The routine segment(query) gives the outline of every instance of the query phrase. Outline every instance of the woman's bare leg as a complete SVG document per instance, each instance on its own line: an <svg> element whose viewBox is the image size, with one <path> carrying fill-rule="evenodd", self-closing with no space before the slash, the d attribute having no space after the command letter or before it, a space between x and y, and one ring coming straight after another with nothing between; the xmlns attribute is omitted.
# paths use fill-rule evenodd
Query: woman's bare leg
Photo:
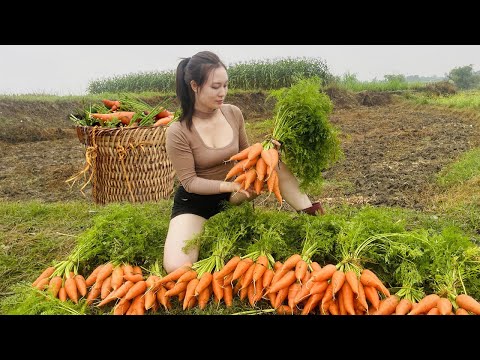
<svg viewBox="0 0 480 360"><path fill-rule="evenodd" d="M195 235L201 232L206 219L200 216L192 214L181 214L170 220L169 227L165 243L164 250L163 266L168 274L188 262L193 263L198 260L199 248L197 247L191 249L185 254L182 249L185 245L187 241L191 239Z"/></svg>
<svg viewBox="0 0 480 360"><path fill-rule="evenodd" d="M280 191L284 200L297 211L306 209L312 206L312 203L306 194L300 190L298 181L288 168L284 163L280 163L277 168L277 172L279 177L279 181Z"/></svg>

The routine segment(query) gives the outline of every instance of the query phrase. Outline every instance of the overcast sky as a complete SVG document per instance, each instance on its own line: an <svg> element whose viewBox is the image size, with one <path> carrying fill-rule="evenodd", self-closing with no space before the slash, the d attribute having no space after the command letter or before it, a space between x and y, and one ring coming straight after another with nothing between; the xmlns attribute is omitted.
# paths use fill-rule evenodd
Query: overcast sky
<svg viewBox="0 0 480 360"><path fill-rule="evenodd" d="M480 45L0 45L0 94L26 94L38 93L62 95L85 95L90 81L132 73L155 71L174 70L182 57L187 57L203 50L209 50L217 53L228 67L237 62L295 57L319 58L325 61L330 71L335 75L342 75L348 72L356 74L359 80L383 79L384 74L395 74L429 76L443 76L453 68L472 64L475 71L480 71Z"/></svg>

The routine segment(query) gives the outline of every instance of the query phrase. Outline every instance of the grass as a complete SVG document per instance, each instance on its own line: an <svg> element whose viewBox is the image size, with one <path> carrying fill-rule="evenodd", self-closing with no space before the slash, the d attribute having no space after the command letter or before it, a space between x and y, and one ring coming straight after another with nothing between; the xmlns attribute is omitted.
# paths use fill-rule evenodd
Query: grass
<svg viewBox="0 0 480 360"><path fill-rule="evenodd" d="M436 180L439 185L443 187L449 187L458 185L476 177L480 177L480 148L476 148L461 155L461 157L455 162L442 169L437 176Z"/></svg>
<svg viewBox="0 0 480 360"><path fill-rule="evenodd" d="M453 95L443 96L436 96L428 95L423 93L413 94L409 94L408 97L409 99L418 104L427 104L443 106L451 108L476 110L477 112L480 108L480 91L476 90L472 90L470 91L462 91L457 93Z"/></svg>

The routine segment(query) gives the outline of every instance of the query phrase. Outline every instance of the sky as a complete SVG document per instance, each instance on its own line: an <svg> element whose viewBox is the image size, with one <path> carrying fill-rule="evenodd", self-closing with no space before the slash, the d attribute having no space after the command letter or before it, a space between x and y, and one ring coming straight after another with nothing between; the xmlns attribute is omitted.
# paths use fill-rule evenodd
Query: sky
<svg viewBox="0 0 480 360"><path fill-rule="evenodd" d="M217 53L227 66L252 60L260 60L303 57L323 60L332 74L340 76L347 73L354 74L362 81L383 80L385 75L394 74L429 76L443 76L456 67L473 65L474 71L480 71L480 45L0 45L0 94L27 94L86 95L89 82L96 80L135 73L174 70L181 58L192 56L198 51L209 50ZM117 51L121 46L122 52Z"/></svg>

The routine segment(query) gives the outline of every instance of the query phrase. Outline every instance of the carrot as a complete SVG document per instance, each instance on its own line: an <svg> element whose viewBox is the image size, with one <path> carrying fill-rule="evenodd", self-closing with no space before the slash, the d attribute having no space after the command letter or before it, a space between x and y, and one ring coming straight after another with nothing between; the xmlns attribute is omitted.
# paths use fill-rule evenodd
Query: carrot
<svg viewBox="0 0 480 360"><path fill-rule="evenodd" d="M319 263L314 261L315 262L311 262L309 266L312 270L312 272L321 270L322 267L321 266Z"/></svg>
<svg viewBox="0 0 480 360"><path fill-rule="evenodd" d="M198 296L201 292L211 284L213 277L212 273L208 272L205 272L200 278L196 288L194 290L194 296Z"/></svg>
<svg viewBox="0 0 480 360"><path fill-rule="evenodd" d="M241 283L242 288L247 288L252 281L253 277L253 272L255 268L255 263L252 262L246 272L245 272L243 277Z"/></svg>
<svg viewBox="0 0 480 360"><path fill-rule="evenodd" d="M363 284L359 281L358 282L358 295L357 299L363 311L367 311L368 310L368 306L365 293Z"/></svg>
<svg viewBox="0 0 480 360"><path fill-rule="evenodd" d="M162 278L161 280L161 284L164 284L170 281L174 281L178 280L178 278L188 271L191 270L192 263L186 263Z"/></svg>
<svg viewBox="0 0 480 360"><path fill-rule="evenodd" d="M418 303L407 315L415 315L427 313L429 311L433 308L436 307L437 303L440 298L437 294L430 294L421 299Z"/></svg>
<svg viewBox="0 0 480 360"><path fill-rule="evenodd" d="M112 263L109 262L105 264L104 265L99 271L96 278L96 282L103 282L106 278L110 276L113 271L114 267Z"/></svg>
<svg viewBox="0 0 480 360"><path fill-rule="evenodd" d="M74 276L74 279L76 283L77 289L80 295L83 297L87 294L87 290L86 281L84 277L82 275L78 274Z"/></svg>
<svg viewBox="0 0 480 360"><path fill-rule="evenodd" d="M328 311L329 311L331 315L340 315L340 312L337 301L333 301L329 303Z"/></svg>
<svg viewBox="0 0 480 360"><path fill-rule="evenodd" d="M262 143L258 142L250 146L250 150L248 153L248 157L246 157L250 160L257 158L260 156L263 149Z"/></svg>
<svg viewBox="0 0 480 360"><path fill-rule="evenodd" d="M244 170L244 166L248 161L248 159L244 159L236 163L229 171L226 176L224 180L226 181L228 179L236 175L241 174L242 174Z"/></svg>
<svg viewBox="0 0 480 360"><path fill-rule="evenodd" d="M380 298L376 288L372 286L367 286L363 285L364 292L366 298L375 309L376 310L378 310L380 303Z"/></svg>
<svg viewBox="0 0 480 360"><path fill-rule="evenodd" d="M437 307L441 315L448 315L452 310L453 306L449 299L442 297L438 300L437 305Z"/></svg>
<svg viewBox="0 0 480 360"><path fill-rule="evenodd" d="M125 296L126 300L131 300L140 295L144 294L147 289L147 287L146 283L143 279L142 281L136 282L127 292Z"/></svg>
<svg viewBox="0 0 480 360"><path fill-rule="evenodd" d="M298 294L301 290L302 289L302 285L300 283L296 282L292 284L289 287L287 298L287 302L289 307L293 308L296 304L295 305L295 300Z"/></svg>
<svg viewBox="0 0 480 360"><path fill-rule="evenodd" d="M124 125L128 125L131 121L135 113L136 112L126 111L119 111L115 112L106 114L95 113L91 113L90 116L101 121L102 123L109 122L116 118L117 119Z"/></svg>
<svg viewBox="0 0 480 360"><path fill-rule="evenodd" d="M234 181L235 182L240 184L244 184L246 176L247 172L243 173L242 174L237 176ZM242 186L243 188L243 185Z"/></svg>
<svg viewBox="0 0 480 360"><path fill-rule="evenodd" d="M156 294L154 292L150 291L146 291L145 294L145 310L149 310L149 309L154 307L157 300Z"/></svg>
<svg viewBox="0 0 480 360"><path fill-rule="evenodd" d="M345 280L347 281L356 297L358 297L358 281L359 281L355 272L351 270L345 272Z"/></svg>
<svg viewBox="0 0 480 360"><path fill-rule="evenodd" d="M289 270L294 269L297 263L302 260L302 259L301 255L297 254L293 254L283 263L282 270Z"/></svg>
<svg viewBox="0 0 480 360"><path fill-rule="evenodd" d="M214 273L212 281L212 290L217 301L218 302L220 302L224 295L224 290L221 282L222 278L221 276L218 276L218 272L216 273Z"/></svg>
<svg viewBox="0 0 480 360"><path fill-rule="evenodd" d="M275 170L276 172L276 169L278 165L279 159L279 155L278 151L274 148L272 148L268 150L270 154L271 161L270 162L270 167L269 167L267 172L267 176L270 177Z"/></svg>
<svg viewBox="0 0 480 360"><path fill-rule="evenodd" d="M198 296L198 304L200 309L203 310L207 305L210 298L212 292L212 288L211 286L207 286Z"/></svg>
<svg viewBox="0 0 480 360"><path fill-rule="evenodd" d="M254 182L257 176L255 169L252 168L248 170L245 175L245 180L244 189L247 190Z"/></svg>
<svg viewBox="0 0 480 360"><path fill-rule="evenodd" d="M232 282L240 278L249 268L253 263L253 260L250 258L245 258L238 262L236 267L235 268L232 279Z"/></svg>
<svg viewBox="0 0 480 360"><path fill-rule="evenodd" d="M67 294L65 289L63 286L59 289L58 296L59 300L63 302L65 302L67 299Z"/></svg>
<svg viewBox="0 0 480 360"><path fill-rule="evenodd" d="M284 288L289 286L296 281L295 274L294 270L289 270L288 272L274 283L270 287L269 291L267 293L277 292Z"/></svg>
<svg viewBox="0 0 480 360"><path fill-rule="evenodd" d="M441 315L439 309L437 307L433 307L433 308L429 310L426 314L427 315Z"/></svg>
<svg viewBox="0 0 480 360"><path fill-rule="evenodd" d="M128 274L131 275L133 275L133 266L129 264L122 264L121 267L123 271L124 276Z"/></svg>
<svg viewBox="0 0 480 360"><path fill-rule="evenodd" d="M173 119L173 115L171 116L163 117L157 120L153 125L154 127L159 126L168 125Z"/></svg>
<svg viewBox="0 0 480 360"><path fill-rule="evenodd" d="M309 294L312 295L317 293L321 293L325 291L326 291L327 288L329 283L327 282L329 281L324 281L320 282L314 282L309 291Z"/></svg>
<svg viewBox="0 0 480 360"><path fill-rule="evenodd" d="M124 315L127 311L130 306L131 306L131 300L121 299L118 304L114 307L113 314L116 315Z"/></svg>
<svg viewBox="0 0 480 360"><path fill-rule="evenodd" d="M183 281L185 282L176 283L174 287L166 292L165 295L165 296L170 297L177 295L179 296L179 300L180 302L183 298L181 299L180 297L185 295L185 293L188 283L188 282ZM183 295L181 294L184 293Z"/></svg>
<svg viewBox="0 0 480 360"><path fill-rule="evenodd" d="M76 283L74 279L72 278L67 278L65 281L64 286L67 294L70 299L76 304L78 303L78 293Z"/></svg>
<svg viewBox="0 0 480 360"><path fill-rule="evenodd" d="M342 293L342 298L345 309L348 315L355 315L354 300L354 293L352 289L347 281L344 281L344 283L340 290Z"/></svg>
<svg viewBox="0 0 480 360"><path fill-rule="evenodd" d="M124 271L121 265L115 267L112 273L111 285L113 290L115 290L119 287L120 287L123 282L124 278L123 279L124 273Z"/></svg>
<svg viewBox="0 0 480 360"><path fill-rule="evenodd" d="M312 295L307 301L301 313L303 315L308 315L321 300L321 294L314 294L316 295Z"/></svg>
<svg viewBox="0 0 480 360"><path fill-rule="evenodd" d="M345 281L345 277L346 277L344 272L340 270L336 270L333 274L331 278L332 288L332 294L333 298L335 298L335 294L341 289Z"/></svg>
<svg viewBox="0 0 480 360"><path fill-rule="evenodd" d="M323 281L330 279L335 272L337 270L335 265L331 264L328 264L324 266L324 267L317 271L312 272L311 276L309 280L310 282Z"/></svg>
<svg viewBox="0 0 480 360"><path fill-rule="evenodd" d="M283 199L280 190L279 184L279 180L278 173L274 178L273 192L278 201L281 206L283 202Z"/></svg>
<svg viewBox="0 0 480 360"><path fill-rule="evenodd" d="M128 273L123 275L123 279L126 281L130 281L135 282L135 283L143 280L143 275L139 274Z"/></svg>
<svg viewBox="0 0 480 360"><path fill-rule="evenodd" d="M277 308L282 305L285 300L289 298L288 297L289 288L291 284L290 284L286 286L278 290L278 291L275 298L275 306L273 307Z"/></svg>
<svg viewBox="0 0 480 360"><path fill-rule="evenodd" d="M409 299L405 298L402 298L404 299L401 299L397 306L395 310L395 314L398 315L406 315L412 308L412 303Z"/></svg>
<svg viewBox="0 0 480 360"><path fill-rule="evenodd" d="M252 278L253 281L256 282L261 278L267 269L268 265L268 260L267 256L262 254L257 259L254 268Z"/></svg>
<svg viewBox="0 0 480 360"><path fill-rule="evenodd" d="M291 307L287 305L280 305L280 306L276 308L276 313L280 315L293 315L294 312L292 307Z"/></svg>
<svg viewBox="0 0 480 360"><path fill-rule="evenodd" d="M378 309L379 310L375 312L375 315L390 315L395 313L398 305L400 301L399 297L396 295L391 295L382 301Z"/></svg>
<svg viewBox="0 0 480 360"><path fill-rule="evenodd" d="M263 158L261 158L261 157L257 160L255 170L256 170L257 178L258 179L261 181L263 181L266 175L267 167L267 166Z"/></svg>
<svg viewBox="0 0 480 360"><path fill-rule="evenodd" d="M156 115L155 116L156 119L160 119L166 117L168 117L173 115L175 114L166 109L165 109L161 111Z"/></svg>
<svg viewBox="0 0 480 360"><path fill-rule="evenodd" d="M121 107L120 106L120 102L119 101L104 99L103 98L102 102L107 108L111 109L115 106L117 108Z"/></svg>
<svg viewBox="0 0 480 360"><path fill-rule="evenodd" d="M233 288L230 286L226 286L223 290L224 295L223 298L227 307L229 307L233 306Z"/></svg>
<svg viewBox="0 0 480 360"><path fill-rule="evenodd" d="M457 296L456 295L455 301L458 306L464 309L477 315L480 315L480 303L474 299L474 298L469 295L465 294L461 294Z"/></svg>
<svg viewBox="0 0 480 360"><path fill-rule="evenodd" d="M258 179L258 176L255 180L254 185L254 189L256 194L259 195L261 194L264 184L264 182L263 181Z"/></svg>
<svg viewBox="0 0 480 360"><path fill-rule="evenodd" d="M183 310L186 310L190 301L195 295L195 290L200 280L199 279L195 277L189 281L187 285L186 290L185 296L183 300Z"/></svg>
<svg viewBox="0 0 480 360"><path fill-rule="evenodd" d="M298 283L297 283L299 286L298 291L297 291L293 300L291 304L293 305L291 306L299 304L302 301L311 295L310 290L310 288L308 288L306 283L305 283L302 285Z"/></svg>
<svg viewBox="0 0 480 360"><path fill-rule="evenodd" d="M262 281L262 287L265 288L269 287L270 285L274 275L274 271L271 269L269 269L267 268L264 273Z"/></svg>
<svg viewBox="0 0 480 360"><path fill-rule="evenodd" d="M51 278L48 285L48 290L54 298L57 298L58 297L58 293L60 289L62 286L62 281L63 283L62 277L59 276L55 276Z"/></svg>
<svg viewBox="0 0 480 360"><path fill-rule="evenodd" d="M267 185L267 190L268 188L269 193L271 193L274 191L275 179L278 175L276 171L273 171L266 181Z"/></svg>
<svg viewBox="0 0 480 360"><path fill-rule="evenodd" d="M95 299L100 295L101 291L101 285L99 286L96 282L93 287L92 285L90 292L87 295L86 303L88 305L92 304Z"/></svg>
<svg viewBox="0 0 480 360"><path fill-rule="evenodd" d="M102 300L104 299L110 294L111 290L111 276L108 276L102 283L100 295L100 297Z"/></svg>
<svg viewBox="0 0 480 360"><path fill-rule="evenodd" d="M86 283L87 287L89 287L93 285L95 283L98 272L100 271L103 266L103 264L99 264L86 279Z"/></svg>
<svg viewBox="0 0 480 360"><path fill-rule="evenodd" d="M165 296L165 294L167 290L165 287L162 286L161 285L156 293L158 303L163 306L165 310L169 310L171 307L170 300L169 298Z"/></svg>
<svg viewBox="0 0 480 360"><path fill-rule="evenodd" d="M46 268L37 278L32 284L33 287L36 287L39 282L43 279L45 278L49 278L53 273L55 271L55 267L53 266Z"/></svg>
<svg viewBox="0 0 480 360"><path fill-rule="evenodd" d="M362 284L368 286L372 286L382 293L387 297L390 296L390 292L388 290L381 281L376 275L376 274L371 271L368 269L363 269L362 274L361 272L360 280Z"/></svg>
<svg viewBox="0 0 480 360"><path fill-rule="evenodd" d="M116 298L123 298L127 293L134 285L135 283L131 281L127 280L116 290L109 294L110 297L110 295Z"/></svg>
<svg viewBox="0 0 480 360"><path fill-rule="evenodd" d="M460 307L455 311L455 315L470 315L468 311Z"/></svg>
<svg viewBox="0 0 480 360"><path fill-rule="evenodd" d="M247 289L247 296L249 303L252 307L255 307L255 287L253 282L250 282Z"/></svg>
<svg viewBox="0 0 480 360"><path fill-rule="evenodd" d="M197 278L197 271L192 269L183 274L176 282L177 284L183 282L190 282L192 279Z"/></svg>
<svg viewBox="0 0 480 360"><path fill-rule="evenodd" d="M247 159L248 161L243 165L243 169L244 171L251 170L255 170L255 166L259 158L260 157L258 157L251 159ZM256 178L256 175L255 176Z"/></svg>
<svg viewBox="0 0 480 360"><path fill-rule="evenodd" d="M129 309L126 314L127 315L144 315L145 311L145 297L140 295L141 296L138 296L133 299Z"/></svg>
<svg viewBox="0 0 480 360"><path fill-rule="evenodd" d="M251 149L251 146L248 147L234 155L233 155L227 160L230 161L239 161L243 160L248 159L248 155Z"/></svg>

